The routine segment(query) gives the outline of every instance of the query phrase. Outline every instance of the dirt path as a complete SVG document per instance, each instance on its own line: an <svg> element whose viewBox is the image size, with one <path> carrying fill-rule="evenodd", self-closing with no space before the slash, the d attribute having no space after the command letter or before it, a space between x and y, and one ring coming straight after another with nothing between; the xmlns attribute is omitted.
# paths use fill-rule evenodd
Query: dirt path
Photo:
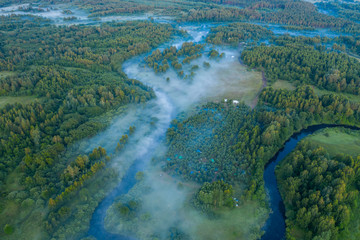
<svg viewBox="0 0 360 240"><path fill-rule="evenodd" d="M262 71L262 85L257 94L250 105L251 109L254 109L258 102L259 95L260 95L262 91L267 85L267 80L265 76L264 71Z"/></svg>

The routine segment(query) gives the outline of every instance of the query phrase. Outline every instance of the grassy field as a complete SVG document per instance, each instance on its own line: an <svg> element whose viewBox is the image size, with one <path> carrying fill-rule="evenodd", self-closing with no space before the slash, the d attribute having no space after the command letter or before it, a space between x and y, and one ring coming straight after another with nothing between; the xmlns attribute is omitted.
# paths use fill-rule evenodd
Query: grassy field
<svg viewBox="0 0 360 240"><path fill-rule="evenodd" d="M306 138L315 144L318 144L322 146L331 154L335 154L342 153L349 154L355 156L360 155L360 132L347 129L339 128L328 128L330 129L325 129L318 132Z"/></svg>
<svg viewBox="0 0 360 240"><path fill-rule="evenodd" d="M287 81L283 80L277 80L276 82L272 84L272 87L275 89L281 89L294 90L295 88L295 86L291 83Z"/></svg>
<svg viewBox="0 0 360 240"><path fill-rule="evenodd" d="M0 71L0 79L5 77L15 75L16 73L17 72L4 71Z"/></svg>
<svg viewBox="0 0 360 240"><path fill-rule="evenodd" d="M346 98L353 102L360 102L360 96L347 93L340 93L318 88L317 87L312 85L312 87L315 92L318 96L321 96L327 94L333 94L341 96ZM270 86L273 87L271 88L277 89L294 90L296 87L291 83L287 81L282 80L278 80Z"/></svg>
<svg viewBox="0 0 360 240"><path fill-rule="evenodd" d="M224 98L236 100L245 102L245 104L250 105L254 99L261 88L262 84L262 77L261 72L252 70L249 71L247 68L239 64L238 62L234 62L223 68L219 68L215 75L219 81L213 87L214 89L218 89L217 94L211 96L206 99L208 101L214 101L223 100Z"/></svg>
<svg viewBox="0 0 360 240"><path fill-rule="evenodd" d="M360 102L360 96L347 93L342 93L334 92L322 89L316 88L318 87L313 86L313 88L316 94L320 96L327 94L334 94L345 97L346 98L353 102Z"/></svg>
<svg viewBox="0 0 360 240"><path fill-rule="evenodd" d="M4 107L7 104L22 103L27 104L35 101L40 99L34 96L21 96L17 97L9 96L1 96L0 99L0 108Z"/></svg>
<svg viewBox="0 0 360 240"><path fill-rule="evenodd" d="M198 223L197 231L194 239L198 239L201 240L206 239L210 240L223 239L259 239L261 234L261 228L268 216L268 211L264 208L260 206L257 202L247 202L240 206L240 207L230 211L225 211L220 214L216 219L202 219L202 221Z"/></svg>

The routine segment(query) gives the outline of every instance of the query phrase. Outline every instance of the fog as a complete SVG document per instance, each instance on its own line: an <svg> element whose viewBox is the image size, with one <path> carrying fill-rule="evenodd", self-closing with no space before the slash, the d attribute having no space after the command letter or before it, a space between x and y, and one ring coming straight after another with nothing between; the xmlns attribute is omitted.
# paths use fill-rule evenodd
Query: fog
<svg viewBox="0 0 360 240"><path fill-rule="evenodd" d="M258 233L268 214L265 208L261 207L254 203L247 203L234 210L221 212L217 219L211 219L194 208L191 203L191 199L201 186L191 182L184 182L176 176L170 176L162 171L162 162L153 164L152 159L161 158L166 152L165 135L172 119L191 112L197 107L209 101L215 101L219 102L228 99L243 101L250 105L262 86L262 78L261 73L250 70L240 64L239 59L242 48L235 48L206 45L201 57L183 65L184 74L190 75L191 67L195 65L199 67L195 72L194 76L186 79L179 77L177 72L171 68L165 73L157 74L145 64L144 60L151 52L133 58L123 63L123 70L129 78L138 80L154 89L156 98L141 104L132 104L119 109L107 129L92 138L80 141L73 146L78 152L87 153L96 147L102 146L113 156L109 166L119 172L119 176L124 178L117 188L108 195L95 211L89 234L106 231L118 235L119 239L130 236L142 239L151 239L155 237L162 239L169 238L169 230L173 229L179 234L194 239L257 239ZM30 12L21 11L18 7L26 7L30 5L12 5L14 6L0 8L0 15L18 14L23 15L33 15L49 19L55 24L99 24L103 22L114 21L146 20L153 17L156 22L171 22L171 18L146 14L134 16L117 16L97 18L89 18L85 11L64 5L60 5L49 8L42 7L46 11ZM184 24L174 26L187 32L189 36L175 37L170 42L158 47L159 51L171 46L180 48L183 43L189 41L203 44L213 24ZM133 199L140 204L136 217L130 220L119 215L119 203L126 204ZM278 25L265 25L277 34L305 35L312 36L319 35L330 36L328 30L300 32L287 30ZM125 134L129 135L129 140L125 147L120 153L116 153L115 149L120 138ZM211 49L215 49L220 53L224 53L224 57L211 59L208 56ZM139 182L134 181L134 174L139 171L144 172L144 178ZM134 134L129 134L129 126L136 126ZM64 17L75 16L76 20L64 21ZM74 13L70 15L62 13L66 9L70 9ZM210 69L203 66L204 62L210 62ZM100 239L108 239L104 234ZM120 187L127 181L124 187Z"/></svg>
<svg viewBox="0 0 360 240"><path fill-rule="evenodd" d="M32 15L49 19L57 23L64 22L62 18L74 16L77 17L77 21L82 21L89 20L86 12L80 9L72 7L68 7L65 5L56 5L46 6L35 4L20 4L18 5L13 5L6 7L0 8L0 15L5 15L5 16L14 14L19 15ZM67 9L71 10L74 13L70 15L62 11ZM24 11L23 9L31 6L35 11ZM37 10L40 9L40 11Z"/></svg>
<svg viewBox="0 0 360 240"><path fill-rule="evenodd" d="M92 218L104 218L106 211L105 230L113 234L119 234L119 239L126 235L142 239L151 238L154 234L161 239L169 238L169 229L176 229L177 233L197 239L212 239L204 233L212 232L215 237L226 236L224 230L228 229L249 239L254 228L260 229L261 219L267 214L264 209L259 213L246 213L247 209L254 209L259 206L253 206L225 213L216 220L210 220L203 214L194 209L191 204L191 198L200 186L193 183L182 183L183 187L179 188L180 180L161 171L161 164L153 165L150 160L162 156L167 150L164 144L166 130L170 124L171 120L183 113L188 113L196 107L210 100L221 101L225 98L248 102L254 97L260 88L262 83L261 74L248 70L238 62L241 49L233 48L206 46L203 52L203 56L182 67L185 74L189 74L192 65L199 65L194 77L186 79L182 78L172 69L165 73L158 74L144 64L144 59L149 53L130 59L123 64L123 69L129 78L136 79L153 88L156 94L156 98L144 104L131 106L116 118L107 130L88 141L82 143L82 147L88 151L97 146L103 146L109 151L115 147L120 137L128 132L129 126L136 126L136 132L129 137L129 141L123 151L112 160L112 167L121 171L127 167L134 174L135 169L145 172L144 179L136 184L111 193L111 197L105 200L110 204L101 204ZM189 25L177 26L188 32L189 37L177 38L159 47L160 51L169 46L180 47L186 41L203 43L211 25ZM129 200L137 200L142 206L137 219L129 221L125 221L119 216L118 203L123 201L124 205ZM223 58L209 59L208 54L212 48L225 54ZM90 232L99 232L98 225L92 224ZM204 61L209 62L211 66L208 70L203 65ZM147 215L150 220L145 222L138 219ZM203 229L208 226L212 226L212 231ZM111 202L115 203L109 208Z"/></svg>
<svg viewBox="0 0 360 240"><path fill-rule="evenodd" d="M179 190L178 184L178 180L164 174L157 167L153 167L146 170L144 179L130 190L128 194L121 196L117 202L107 211L107 216L105 222L105 228L111 232L121 234L126 234L143 239L149 238L154 234L163 240L169 233L169 228L177 228L178 230L189 229L184 227L189 223L188 219L189 209L184 206L189 195L189 190L184 188ZM137 217L129 221L123 219L119 214L118 205L119 201L125 204L133 199L140 204L140 209ZM145 215L148 219L143 221Z"/></svg>
<svg viewBox="0 0 360 240"><path fill-rule="evenodd" d="M156 22L163 23L171 22L174 18L163 16L156 16L150 13L140 14L128 16L115 16L93 17L89 17L89 13L82 9L72 6L64 4L53 5L35 4L18 4L0 8L0 16L7 16L15 14L18 15L31 15L48 19L55 25L69 25L80 24L97 25L106 22L122 22L126 21L147 20L151 18ZM30 6L35 10L31 11L25 11L22 9L30 7ZM63 12L65 10L71 10L72 14L67 14ZM70 17L77 17L73 19L64 20L64 18L68 18Z"/></svg>
<svg viewBox="0 0 360 240"><path fill-rule="evenodd" d="M244 100L245 95L250 92L256 94L261 85L261 76L257 73L253 71L249 71L239 63L240 49L214 47L218 52L226 54L222 59L209 59L208 54L213 47L206 46L202 57L194 60L188 65L183 65L184 74L189 74L191 66L198 65L199 69L195 71L195 76L192 78L184 79L178 76L177 72L171 68L166 73L158 74L146 66L143 60L146 55L136 57L128 61L123 64L124 72L131 78L136 79L160 92L164 92L169 98L177 112L186 111L198 104L203 103L209 100L221 100L225 98ZM181 29L187 29L194 40L192 42L199 42L203 41L208 32L203 27L196 27L186 26ZM184 41L179 40L159 48L162 49L170 45L175 46L181 46ZM203 62L209 62L211 67L208 69L203 66ZM166 81L167 77L171 80Z"/></svg>
<svg viewBox="0 0 360 240"><path fill-rule="evenodd" d="M282 35L287 34L291 36L295 36L316 37L318 36L323 37L327 37L332 38L340 36L348 35L350 34L345 33L341 33L325 28L319 28L308 30L298 30L286 29L285 27L286 25L277 24L273 24L257 22L248 22L251 23L256 24L261 26L270 30L275 34L278 35Z"/></svg>
<svg viewBox="0 0 360 240"><path fill-rule="evenodd" d="M173 116L174 111L173 107L170 103L168 98L164 93L155 91L156 98L144 104L137 105L133 104L120 110L119 115L114 119L106 130L91 138L92 139L87 139L78 143L76 147L81 149L82 151L89 152L94 148L100 146L104 147L108 153L114 154L117 144L122 135L129 134L129 126L135 126L136 128L135 132L129 137L129 142L126 144L133 146L131 151L135 151L140 156L148 142L156 142L157 139L164 134ZM142 149L135 149L134 146L140 145ZM129 151L126 147L123 152ZM132 156L136 159L136 154Z"/></svg>
<svg viewBox="0 0 360 240"><path fill-rule="evenodd" d="M134 238L141 239L175 239L175 235L180 236L184 239L257 239L259 236L260 229L267 216L267 210L253 203L247 203L233 210L227 210L220 212L216 218L210 218L205 214L195 209L191 204L192 198L200 186L193 183L184 183L174 177L169 176L160 170L160 166L153 166L145 170L145 178L139 182L126 194L119 197L112 206L108 209L105 221L105 227L109 232L117 234L125 234ZM131 201L136 201L138 208L135 216L125 217L120 213L119 208L129 203Z"/></svg>
<svg viewBox="0 0 360 240"><path fill-rule="evenodd" d="M164 155L167 149L164 144L166 132L172 119L188 113L208 101L221 101L226 98L243 101L249 104L258 92L262 84L261 73L249 70L238 61L242 49L207 45L202 53L201 57L183 65L184 74L190 75L192 66L198 65L198 69L194 71L195 75L186 79L179 77L177 72L171 68L166 73L158 74L145 65L144 58L152 52L133 58L123 63L123 70L129 78L138 80L154 89L155 98L145 103L128 105L117 110L108 128L92 138L83 140L73 145L69 151L84 154L99 146L103 147L113 156L108 166L116 170L123 179L119 184L99 205L94 213L88 234L103 239L121 239L127 236L134 236L141 239L150 238L154 234L161 239L169 238L169 229L176 229L177 233L197 239L211 239L207 233L218 238L227 234L224 230L239 234L247 239L252 239L250 232L255 228L260 229L261 220L266 214L264 209L258 214L243 212L249 209L256 209L258 205L223 213L217 220L210 220L203 214L193 208L191 204L191 198L200 186L193 183L182 183L183 187L179 188L180 179L167 175L161 171L161 164L154 165L150 162L154 157ZM147 14L135 16L120 16L97 18L89 18L85 11L64 5L59 5L51 7L41 7L45 11L26 12L18 8L30 5L15 5L10 7L0 8L0 15L6 15L15 14L40 16L51 20L55 24L97 24L108 21L146 20L153 16L156 22L168 22L172 19ZM197 43L205 43L205 39L213 24L189 24L177 25L173 24L175 28L186 31L189 35L181 37L179 35L157 49L161 50L171 46L180 48L184 42L191 41ZM150 215L149 222L125 224L118 214L117 205L119 201L134 198L138 199L141 204L141 213ZM121 136L126 134L130 137L124 148L119 154L115 150ZM215 49L220 53L224 53L224 57L211 59L208 56L211 49ZM136 171L143 171L145 175L143 180L137 183L133 180ZM64 17L74 16L78 18L70 21L64 21ZM129 134L129 126L135 126L136 130L133 134ZM66 9L72 10L73 14L69 15L62 13ZM203 67L204 62L210 63L210 68ZM136 227L133 231L126 230L127 227Z"/></svg>

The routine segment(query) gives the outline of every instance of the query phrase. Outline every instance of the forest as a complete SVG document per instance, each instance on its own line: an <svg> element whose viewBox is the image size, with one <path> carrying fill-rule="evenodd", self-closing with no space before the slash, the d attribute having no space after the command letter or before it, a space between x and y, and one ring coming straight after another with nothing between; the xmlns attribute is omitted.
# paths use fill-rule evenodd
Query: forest
<svg viewBox="0 0 360 240"><path fill-rule="evenodd" d="M247 40L257 41L261 39L267 39L271 37L273 33L265 28L254 24L244 23L233 23L226 26L219 26L211 29L209 34L206 39L206 42L213 44L219 45L223 44L227 44L235 46L239 43L249 41Z"/></svg>
<svg viewBox="0 0 360 240"><path fill-rule="evenodd" d="M152 89L133 79L128 79L121 69L121 64L124 60L149 50L167 40L173 33L173 27L147 22L140 22L105 24L99 27L93 26L57 26L43 24L41 19L25 20L19 17L9 16L1 20L1 70L10 71L11 75L0 78L0 96L36 96L38 100L29 104L8 104L0 110L0 131L1 135L0 156L0 177L2 194L9 197L0 200L3 208L15 199L17 205L22 206L31 200L39 203L36 208L51 209L48 218L52 221L45 226L49 235L53 234L56 226L67 219L73 210L62 208L63 201L69 199L70 192L77 192L83 184L104 166L103 162L96 161L105 157L104 149L100 148L87 156L64 157L67 147L79 140L95 135L109 124L109 121L99 121L98 117L111 110L115 110L130 103L143 103L154 97ZM20 192L25 196L16 195L17 191L12 192L6 183L7 176L19 176ZM12 224L11 215L2 218L1 223ZM68 217L56 217L52 214L60 211Z"/></svg>
<svg viewBox="0 0 360 240"><path fill-rule="evenodd" d="M251 67L264 69L267 77L270 81L275 81L279 79L292 82L296 85L303 84L312 84L318 87L332 91L339 92L346 92L359 95L358 91L360 82L359 76L360 64L357 60L352 58L345 54L332 51L320 51L311 46L307 46L302 44L288 43L285 41L283 46L260 46L252 48L243 52L242 55L243 62Z"/></svg>
<svg viewBox="0 0 360 240"><path fill-rule="evenodd" d="M316 4L321 10L328 11L334 13L334 15L357 22L360 20L360 15L359 10L360 12L360 7L357 5L350 2L349 3L343 2L320 2Z"/></svg>
<svg viewBox="0 0 360 240"><path fill-rule="evenodd" d="M287 224L287 239L295 239L295 231L300 232L295 229L301 229L301 233L302 239L348 239L350 236L355 237L356 230L351 229L350 221L356 221L354 214L358 209L359 189L359 156L353 156L345 154L330 155L322 146L314 146L308 141L304 141L281 164L281 167L277 169L277 174L280 184L280 190L282 194L286 208Z"/></svg>
<svg viewBox="0 0 360 240"><path fill-rule="evenodd" d="M187 210L199 221L217 223L231 234L233 225L225 222L248 208L252 219L262 219L240 235L234 230L232 239L258 239L264 232L265 219L272 212L265 186L264 172L268 163L292 135L310 126L321 124L334 124L360 127L360 40L359 5L342 2L322 2L314 4L305 1L283 0L248 1L242 0L125 0L35 0L29 5L19 6L14 10L24 14L0 14L0 190L0 239L22 239L22 234L33 233L28 238L49 239L93 239L89 231L95 229L111 235L119 229L130 235L137 231L138 223L155 235L137 234L148 239L194 239L178 221L189 217L178 213ZM279 189L285 206L287 239L357 239L359 223L359 154L334 154L340 147L330 150L320 141L305 139L276 168ZM231 76L241 81L241 75L258 73L259 85L249 105L226 95L227 81L212 79L233 70L238 76ZM208 102L208 91L215 82L224 88L224 95ZM33 14L60 12L64 23L58 24L52 19ZM26 2L19 0L6 0L0 3L1 8ZM160 216L153 213L154 209L175 222L157 222ZM240 95L249 90L244 85L232 91ZM116 135L116 142L106 143L110 134ZM175 71L174 79L165 78L168 71ZM127 193L111 198L118 189ZM179 48L168 44L180 39ZM155 208L175 210L168 214ZM77 23L84 17L91 23ZM144 81L136 80L147 74L151 72ZM121 188L122 180L130 185ZM170 199L181 195L180 201ZM200 88L195 81L205 83ZM155 209L148 208L152 200ZM198 67L199 58L204 68ZM183 107L188 100L190 107ZM358 139L351 143L358 146ZM78 11L87 16L78 16Z"/></svg>
<svg viewBox="0 0 360 240"><path fill-rule="evenodd" d="M167 26L159 26L148 23L136 23L131 25L105 26L100 32L94 27L54 27L35 29L31 28L3 36L3 41L7 42L6 47L2 47L3 61L7 63L3 70L14 70L14 75L0 79L1 95L36 95L43 100L27 105L18 104L14 106L9 105L1 110L1 131L4 136L0 149L2 167L2 180L10 172L14 170L26 156L31 159L36 159L38 154L47 154L47 149L57 152L76 140L92 135L104 127L99 123L90 121L90 119L103 113L108 109L116 108L131 102L144 102L153 97L151 89L134 80L127 79L121 71L119 65L123 60L150 48L151 44L159 44L171 35L171 29ZM48 165L40 160L33 168L33 175L38 166L43 165L46 169ZM117 39L110 33L115 31L119 35ZM42 59L50 58L50 62L45 63ZM29 40L33 49L27 47ZM18 148L9 147L17 143ZM38 38L34 38L35 33L39 33ZM94 49L94 40L98 48ZM36 44L43 46L37 49ZM151 33L155 36L147 38ZM66 47L61 44L67 42ZM56 61L56 65L51 64ZM97 37L101 34L102 38Z"/></svg>

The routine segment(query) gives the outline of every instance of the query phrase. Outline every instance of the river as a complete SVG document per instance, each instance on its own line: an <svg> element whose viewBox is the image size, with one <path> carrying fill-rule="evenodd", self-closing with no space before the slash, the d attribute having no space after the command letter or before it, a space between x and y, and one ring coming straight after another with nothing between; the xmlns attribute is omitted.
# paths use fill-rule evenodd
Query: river
<svg viewBox="0 0 360 240"><path fill-rule="evenodd" d="M351 129L356 130L360 130L360 128L355 127L351 126L341 125L322 124L318 125L311 126L297 133L294 133L285 143L283 148L277 152L273 158L268 163L265 168L264 175L265 189L270 203L270 207L272 211L263 229L266 233L262 236L262 240L280 240L285 239L285 209L284 204L278 189L277 180L275 174L275 169L278 164L290 153L294 150L298 143L300 141L309 135L313 134L316 131L324 128L335 127L342 127Z"/></svg>
<svg viewBox="0 0 360 240"><path fill-rule="evenodd" d="M126 161L127 165L127 170L121 181L99 204L93 214L88 235L100 239L131 239L130 237L109 233L104 227L106 212L118 196L125 194L136 184L135 174L147 168L156 148L161 144L172 119L202 103L212 99L231 98L229 94L256 91L257 87L249 88L247 81L251 80L252 73L247 72L245 67L242 68L237 60L240 54L238 49L222 47L216 48L225 53L225 57L219 61L211 61L206 56L210 47L205 47L204 56L192 63L200 66L196 76L190 81L186 81L178 77L175 71L170 70L167 74L156 74L150 69L144 66L143 59L148 53L133 58L123 63L123 70L129 78L136 79L153 88L157 97L141 106L129 107L123 115L116 117L110 127L87 142L85 147L88 151L100 145L112 153L120 136L126 132L129 126L136 126L136 133L130 137L129 144L132 148L125 148L122 153L114 158L112 167L116 168L121 162ZM25 15L29 14L50 19L55 25L88 24L96 24L113 21L146 20L153 16L156 22L173 23L175 27L188 31L189 37L176 37L171 41L159 47L160 50L170 46L180 47L186 41L192 41L198 43L203 43L212 26L220 25L207 23L199 24L187 24L175 25L171 18L146 14L135 16L124 16L96 18L89 18L86 12L77 8L61 5L56 6L34 13L24 12L18 7L26 7L30 5L12 5L14 6L0 8L0 15L20 14ZM263 229L265 233L261 239L265 240L277 240L285 238L285 208L277 184L275 173L275 168L297 145L302 139L320 129L328 127L338 127L335 125L316 125L296 133L285 143L283 148L277 153L265 167L264 175L265 187L272 211ZM295 31L284 29L281 25L257 23L271 30L277 35L286 34L297 36L323 36L334 37L340 35L329 30ZM77 18L66 22L63 17L69 17L62 11L69 8ZM208 61L212 64L210 69L206 69L201 66L204 61ZM353 129L359 129L354 127L342 126ZM226 74L226 79L220 77ZM170 78L169 83L164 79Z"/></svg>
<svg viewBox="0 0 360 240"><path fill-rule="evenodd" d="M113 149L116 145L117 140L130 124L136 127L134 135L130 136L128 145L132 147L125 148L123 152L112 160L115 167L117 162L126 161L131 164L119 185L101 201L93 214L88 235L101 239L129 239L128 237L112 234L106 231L104 227L104 220L108 209L117 197L127 193L136 184L135 174L146 169L156 149L163 141L171 121L180 114L191 110L197 105L204 103L210 98L220 98L234 91L234 86L240 94L244 88L238 84L249 80L249 72L238 62L239 50L230 48L217 48L226 54L222 60L211 60L206 56L210 48L206 47L202 57L190 63L200 65L193 79L185 79L179 78L176 72L172 70L164 74L158 74L144 65L143 59L150 53L135 57L123 63L123 70L129 78L136 79L153 88L156 95L156 98L136 108L131 108L124 114L115 119L113 123L107 130L87 142L89 150L97 144L103 145L108 149ZM184 24L178 27L187 31L190 35L186 37L176 37L171 41L159 47L159 51L170 46L180 47L184 41L203 43L211 25L207 24ZM209 61L212 69L206 69L203 65L203 61ZM227 72L226 79L218 76ZM261 84L261 77L258 82ZM165 80L170 77L170 81Z"/></svg>
<svg viewBox="0 0 360 240"><path fill-rule="evenodd" d="M129 143L135 148L127 149L113 161L120 161L125 160L131 163L123 179L119 184L98 206L93 214L88 235L101 239L132 239L128 237L109 233L104 227L106 212L116 198L126 193L136 184L135 177L136 172L141 171L147 168L156 148L164 140L166 131L172 119L202 103L215 98L220 99L235 90L248 92L253 90L245 89L246 85L237 85L242 75L247 82L249 78L244 68L234 72L234 64L241 64L237 61L241 50L222 47L217 48L225 53L225 58L219 61L211 61L205 56L209 48L205 49L204 56L193 62L200 66L196 76L190 82L178 77L175 71L171 70L165 74L157 74L151 69L145 66L143 60L149 53L132 58L123 64L123 70L131 79L136 79L153 88L156 94L156 98L150 101L140 108L130 110L125 116L120 116L112 126L128 125L133 122L137 129L134 139ZM274 170L277 164L289 153L294 149L300 140L317 130L329 126L327 125L311 127L293 135L285 144L283 148L266 167L264 175L266 190L269 196L272 212L264 228L266 232L262 239L269 240L282 239L285 234L285 220L283 203L278 190ZM160 50L170 46L180 47L184 41L203 43L212 25L208 24L184 24L176 27L186 30L190 36L186 37L178 37L158 48ZM105 140L105 145L110 143L109 139L114 136L115 127L110 127L108 131L98 135L93 142L98 143ZM211 69L202 68L202 61L210 61ZM234 75L223 80L220 76L225 72ZM167 83L166 78L171 78ZM120 131L115 136L120 136ZM261 88L261 74L260 76L260 86Z"/></svg>
<svg viewBox="0 0 360 240"><path fill-rule="evenodd" d="M241 94L257 93L261 86L261 74L258 85L251 86L248 82L254 82L254 73L250 72L236 60L240 57L240 49L221 47L215 48L221 52L225 52L225 57L218 61L210 60L206 57L211 47L207 46L202 57L191 63L201 66L192 81L186 81L178 77L176 72L171 70L165 74L155 74L152 69L146 67L143 60L149 53L130 59L123 63L123 70L129 78L136 79L153 88L157 97L142 105L128 107L126 112L115 118L109 128L86 142L83 150L88 151L99 145L106 148L108 152L113 152L119 138L128 131L129 126L136 126L136 132L131 136L128 144L132 148L125 148L123 152L112 160L112 167L126 170L121 182L100 202L93 214L88 235L100 239L131 239L131 238L107 232L103 225L106 213L117 197L127 193L136 183L135 174L139 171L146 169L156 149L163 141L171 120L177 117L182 113L190 111L195 106L208 101L236 97L240 100L247 101L241 98ZM264 174L265 186L270 202L272 212L263 229L266 233L261 239L268 240L283 239L285 235L285 212L283 203L277 187L276 177L274 172L276 165L294 149L299 141L315 131L330 126L328 125L320 125L318 126L310 127L295 134L286 142L283 149L278 152L266 167ZM95 19L88 17L86 12L79 9L63 5L52 7L43 12L31 13L19 11L19 4L10 7L0 8L0 15L19 14L30 14L50 19L55 25L88 24L98 24L104 22L113 21L145 20L153 16L148 14L132 16L107 17ZM212 26L220 25L211 23L193 24L185 23L178 25L166 17L157 16L154 21L170 23L179 29L186 30L189 35L185 37L177 37L157 48L161 50L170 46L181 47L182 43L189 41L203 43ZM285 29L281 25L257 23L271 30L278 35L284 34L310 36L328 36L332 37L339 35L326 30L304 31L293 31ZM63 9L71 9L77 19L65 22L63 18L67 16L63 13ZM211 63L211 69L202 68L204 60ZM167 77L171 81L166 81Z"/></svg>

